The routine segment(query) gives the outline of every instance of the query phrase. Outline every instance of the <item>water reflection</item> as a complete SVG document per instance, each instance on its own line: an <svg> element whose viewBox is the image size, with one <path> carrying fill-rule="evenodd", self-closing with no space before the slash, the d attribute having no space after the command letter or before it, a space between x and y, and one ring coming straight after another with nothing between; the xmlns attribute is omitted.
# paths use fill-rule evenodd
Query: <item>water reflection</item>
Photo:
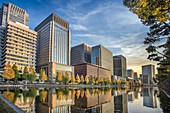
<svg viewBox="0 0 170 113"><path fill-rule="evenodd" d="M160 93L157 88L134 88L128 89L106 88L96 88L84 89L80 89L56 88L58 89L52 88L47 89L41 88L37 89L33 88L34 89L25 89L27 90L21 89L15 89L1 90L2 95L10 101L12 102L20 108L28 113L144 113L142 112L149 113L163 113L162 107L164 110L165 108L164 113L168 113L169 107L170 104L164 100L162 96L160 95L162 92ZM163 102L161 102L161 107L160 109L158 95L162 98L159 100L163 100ZM164 108L164 104L165 102L167 107Z"/></svg>

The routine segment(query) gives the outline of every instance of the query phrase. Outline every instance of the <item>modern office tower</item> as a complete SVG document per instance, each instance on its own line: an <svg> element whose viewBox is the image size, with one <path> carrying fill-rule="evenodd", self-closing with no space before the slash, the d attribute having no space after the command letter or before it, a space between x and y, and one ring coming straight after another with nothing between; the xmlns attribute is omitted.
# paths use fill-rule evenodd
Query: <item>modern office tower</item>
<svg viewBox="0 0 170 113"><path fill-rule="evenodd" d="M113 68L114 71L114 75L124 77L125 79L126 75L127 67L126 58L124 56L120 55L116 56L113 56L114 67L113 65L114 69Z"/></svg>
<svg viewBox="0 0 170 113"><path fill-rule="evenodd" d="M134 80L137 80L138 78L138 76L137 72L134 72Z"/></svg>
<svg viewBox="0 0 170 113"><path fill-rule="evenodd" d="M143 78L147 78L148 77L149 82L148 84L152 84L154 81L153 82L153 78L155 75L155 66L150 64L151 65L146 65L142 66L142 74ZM147 76L147 77L145 77L143 76Z"/></svg>
<svg viewBox="0 0 170 113"><path fill-rule="evenodd" d="M71 48L71 65L73 65L86 62L89 63L91 63L91 47L88 45L83 43L83 44L78 45Z"/></svg>
<svg viewBox="0 0 170 113"><path fill-rule="evenodd" d="M28 26L28 15L25 10L22 9L10 3L6 4L7 3L3 3L1 8L0 9L0 25L5 26L7 26L9 20L10 21L16 23L18 23L22 25Z"/></svg>
<svg viewBox="0 0 170 113"><path fill-rule="evenodd" d="M0 64L0 70L2 71L6 63L7 65L8 61L11 65L16 64L21 73L25 66L33 66L31 67L35 68L36 54L36 49L37 33L34 31L29 29L28 24L28 15L25 10L22 9L12 4L11 3L7 4L4 3L2 6L0 15L1 19L1 23L0 23L2 27L0 28L2 32L1 33L2 35L0 36L1 38L0 42L1 46L1 52L2 54L0 55L1 59Z"/></svg>
<svg viewBox="0 0 170 113"><path fill-rule="evenodd" d="M132 69L128 69L127 72L127 77L129 77L133 79L134 79L134 71Z"/></svg>
<svg viewBox="0 0 170 113"><path fill-rule="evenodd" d="M94 64L98 65L107 69L111 70L111 75L113 75L113 59L112 52L108 50L108 49L101 45L97 45L97 46L92 47L91 58L91 63Z"/></svg>
<svg viewBox="0 0 170 113"><path fill-rule="evenodd" d="M53 13L49 16L35 28L35 32L36 30L38 34L37 45L37 58L36 62L37 72L40 72L40 69L44 69L49 77L51 77L54 79L57 73L57 72L64 73L62 72L67 72L70 76L73 71L73 67L72 66L68 66L70 63L70 38L69 23L60 17Z"/></svg>

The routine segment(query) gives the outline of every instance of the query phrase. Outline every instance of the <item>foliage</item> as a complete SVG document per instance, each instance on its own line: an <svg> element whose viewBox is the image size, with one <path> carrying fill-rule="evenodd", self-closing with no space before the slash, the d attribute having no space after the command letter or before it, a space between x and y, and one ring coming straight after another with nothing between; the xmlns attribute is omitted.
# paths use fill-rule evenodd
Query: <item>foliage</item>
<svg viewBox="0 0 170 113"><path fill-rule="evenodd" d="M23 80L28 80L28 76L27 78L28 74L28 69L26 65L24 68L23 75L22 76Z"/></svg>
<svg viewBox="0 0 170 113"><path fill-rule="evenodd" d="M27 78L30 82L34 82L35 81L37 77L36 74L29 74L27 77Z"/></svg>
<svg viewBox="0 0 170 113"><path fill-rule="evenodd" d="M100 78L96 77L94 79L96 85L98 85L99 81L99 79Z"/></svg>
<svg viewBox="0 0 170 113"><path fill-rule="evenodd" d="M13 70L15 74L15 77L12 79L16 82L20 77L20 74L19 73L18 68L15 63L12 67Z"/></svg>
<svg viewBox="0 0 170 113"><path fill-rule="evenodd" d="M67 84L69 81L69 76L67 72L66 71L65 75L62 76L62 79L65 84Z"/></svg>
<svg viewBox="0 0 170 113"><path fill-rule="evenodd" d="M87 74L85 77L85 81L87 85L89 83L89 79Z"/></svg>
<svg viewBox="0 0 170 113"><path fill-rule="evenodd" d="M75 83L75 77L73 73L72 72L71 78L71 82L74 83Z"/></svg>
<svg viewBox="0 0 170 113"><path fill-rule="evenodd" d="M47 91L41 91L40 94L40 98L41 102L45 102L45 101L47 97Z"/></svg>
<svg viewBox="0 0 170 113"><path fill-rule="evenodd" d="M78 74L76 76L76 82L79 83L80 83L80 78Z"/></svg>
<svg viewBox="0 0 170 113"><path fill-rule="evenodd" d="M10 101L11 102L13 102L14 98L14 93L9 91L5 92L3 92L2 95L4 97Z"/></svg>
<svg viewBox="0 0 170 113"><path fill-rule="evenodd" d="M46 81L47 80L47 76L45 72L45 70L40 70L40 80L42 81Z"/></svg>
<svg viewBox="0 0 170 113"><path fill-rule="evenodd" d="M139 17L144 25L149 26L150 29L147 35L148 35L145 39L144 44L148 46L146 49L149 54L148 59L156 61L159 61L160 66L160 70L158 67L158 70L160 81L162 77L166 79L169 78L170 78L170 74L166 72L164 74L164 70L169 70L170 60L170 13L169 9L170 5L169 0L159 0L159 2L156 0L124 0L124 5L126 6L134 13Z"/></svg>
<svg viewBox="0 0 170 113"><path fill-rule="evenodd" d="M57 82L61 83L63 81L62 74L59 72L57 72L56 81Z"/></svg>
<svg viewBox="0 0 170 113"><path fill-rule="evenodd" d="M103 85L104 84L104 80L101 76L99 79L99 83Z"/></svg>
<svg viewBox="0 0 170 113"><path fill-rule="evenodd" d="M5 67L3 73L2 72L2 77L9 80L9 79L13 79L15 76L15 74L12 68L11 67L10 63L8 63Z"/></svg>
<svg viewBox="0 0 170 113"><path fill-rule="evenodd" d="M84 83L85 79L84 81L84 77L85 76L81 75L81 83Z"/></svg>

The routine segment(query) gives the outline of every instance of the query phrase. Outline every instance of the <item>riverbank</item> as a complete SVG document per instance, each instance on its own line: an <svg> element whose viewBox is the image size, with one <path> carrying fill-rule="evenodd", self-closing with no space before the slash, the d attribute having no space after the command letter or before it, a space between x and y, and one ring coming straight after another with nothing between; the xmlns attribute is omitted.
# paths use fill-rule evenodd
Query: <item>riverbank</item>
<svg viewBox="0 0 170 113"><path fill-rule="evenodd" d="M0 113L17 113L9 106L0 98L0 107L1 105L0 109Z"/></svg>

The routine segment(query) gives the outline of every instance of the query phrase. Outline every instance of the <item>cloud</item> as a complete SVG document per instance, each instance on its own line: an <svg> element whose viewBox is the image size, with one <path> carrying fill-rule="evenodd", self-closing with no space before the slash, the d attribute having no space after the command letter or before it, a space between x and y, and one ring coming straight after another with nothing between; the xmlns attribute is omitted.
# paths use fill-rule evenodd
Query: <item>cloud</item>
<svg viewBox="0 0 170 113"><path fill-rule="evenodd" d="M73 30L82 31L87 31L87 28L85 26L81 25L71 24L70 26Z"/></svg>

